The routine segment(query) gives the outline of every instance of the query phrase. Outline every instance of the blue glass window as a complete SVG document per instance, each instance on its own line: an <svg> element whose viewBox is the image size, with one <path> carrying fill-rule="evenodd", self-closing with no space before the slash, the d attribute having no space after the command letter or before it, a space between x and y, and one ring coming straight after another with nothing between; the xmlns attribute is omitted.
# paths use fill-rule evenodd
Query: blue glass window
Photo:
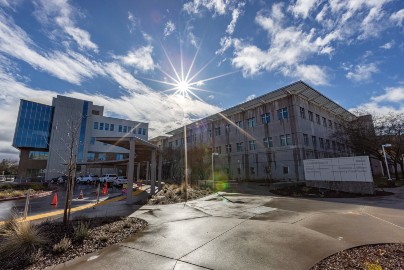
<svg viewBox="0 0 404 270"><path fill-rule="evenodd" d="M99 129L102 130L104 130L104 123L100 123L99 125Z"/></svg>
<svg viewBox="0 0 404 270"><path fill-rule="evenodd" d="M145 135L146 135L146 129L144 127L143 130L142 134Z"/></svg>
<svg viewBox="0 0 404 270"><path fill-rule="evenodd" d="M94 122L94 129L98 129L98 122Z"/></svg>
<svg viewBox="0 0 404 270"><path fill-rule="evenodd" d="M114 131L114 124L110 124L110 131Z"/></svg>
<svg viewBox="0 0 404 270"><path fill-rule="evenodd" d="M91 143L90 141L91 145L93 145L95 144L95 138L93 137L91 137Z"/></svg>
<svg viewBox="0 0 404 270"><path fill-rule="evenodd" d="M87 161L94 161L95 159L95 153L93 152L88 152L87 155Z"/></svg>
<svg viewBox="0 0 404 270"><path fill-rule="evenodd" d="M116 156L116 158L114 159L118 160L122 160L123 158L123 154L119 153L117 153Z"/></svg>
<svg viewBox="0 0 404 270"><path fill-rule="evenodd" d="M119 125L119 132L122 132L122 125Z"/></svg>
<svg viewBox="0 0 404 270"><path fill-rule="evenodd" d="M283 119L287 119L288 117L288 110L285 106L285 108L280 109L276 112L278 112L278 118L279 120Z"/></svg>
<svg viewBox="0 0 404 270"><path fill-rule="evenodd" d="M29 147L43 149L48 149L48 145L51 131L54 108L50 106L29 101L21 100L14 138L13 142L13 146L17 148L25 147Z"/></svg>
<svg viewBox="0 0 404 270"><path fill-rule="evenodd" d="M108 131L109 129L109 124L107 123L105 123L105 130Z"/></svg>
<svg viewBox="0 0 404 270"><path fill-rule="evenodd" d="M138 128L138 134L142 134L142 128Z"/></svg>
<svg viewBox="0 0 404 270"><path fill-rule="evenodd" d="M127 126L123 126L123 132L126 133L127 131Z"/></svg>

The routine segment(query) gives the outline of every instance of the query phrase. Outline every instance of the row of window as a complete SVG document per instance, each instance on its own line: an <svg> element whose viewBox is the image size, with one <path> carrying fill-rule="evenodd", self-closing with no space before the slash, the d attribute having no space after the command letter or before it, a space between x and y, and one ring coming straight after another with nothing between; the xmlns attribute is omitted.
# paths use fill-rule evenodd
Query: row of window
<svg viewBox="0 0 404 270"><path fill-rule="evenodd" d="M49 153L44 151L30 151L29 153L29 157L27 158L34 160L47 160L48 158Z"/></svg>
<svg viewBox="0 0 404 270"><path fill-rule="evenodd" d="M319 148L328 150L331 149L331 145L334 151L336 150L345 152L345 145L340 143L336 143L335 141L330 141L329 139L325 139L320 137L318 139L319 144ZM303 142L305 146L309 146L309 138L308 134L303 134ZM311 136L311 139L313 148L317 148L317 137L315 136Z"/></svg>
<svg viewBox="0 0 404 270"><path fill-rule="evenodd" d="M107 154L105 153L97 153L97 160L96 157L96 153L94 152L88 152L87 155L87 161L96 161L94 160L104 161L106 160ZM123 160L125 154L121 153L116 153L114 157L116 161L117 160Z"/></svg>
<svg viewBox="0 0 404 270"><path fill-rule="evenodd" d="M132 132L133 134L146 135L146 129L140 127L136 129L137 128L133 128L133 130L131 126L118 125L118 132L129 133L127 132ZM110 131L114 131L115 126L114 124L94 122L94 129L101 130Z"/></svg>
<svg viewBox="0 0 404 270"><path fill-rule="evenodd" d="M337 124L335 121L333 125L333 123L332 120L328 119L324 118L326 117L322 117L318 114L315 114L311 111L308 110L308 120L314 122L314 120L317 124L322 125L325 127L331 128L331 130L334 126L334 128L341 127L341 124ZM301 107L300 108L300 115L302 119L306 119L306 112L305 108Z"/></svg>

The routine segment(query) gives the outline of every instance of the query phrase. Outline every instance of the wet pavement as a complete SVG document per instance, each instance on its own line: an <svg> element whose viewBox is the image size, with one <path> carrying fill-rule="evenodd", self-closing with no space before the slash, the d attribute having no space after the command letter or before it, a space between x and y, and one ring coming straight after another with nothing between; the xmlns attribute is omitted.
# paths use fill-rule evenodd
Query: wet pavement
<svg viewBox="0 0 404 270"><path fill-rule="evenodd" d="M322 259L340 250L360 245L367 244L404 241L404 187L393 191L397 193L389 197L337 199L303 199L262 195L223 193L187 203L159 206L144 205L135 207L131 216L147 220L150 225L146 230L119 244L56 266L55 269L109 269L113 268L126 269L308 269ZM114 207L123 207L123 201Z"/></svg>

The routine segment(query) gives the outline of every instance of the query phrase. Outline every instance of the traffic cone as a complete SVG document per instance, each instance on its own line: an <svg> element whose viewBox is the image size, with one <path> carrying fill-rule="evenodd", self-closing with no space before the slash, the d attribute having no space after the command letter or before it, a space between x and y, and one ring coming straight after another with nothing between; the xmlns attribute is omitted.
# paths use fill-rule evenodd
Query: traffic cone
<svg viewBox="0 0 404 270"><path fill-rule="evenodd" d="M81 189L78 199L84 199L83 191Z"/></svg>
<svg viewBox="0 0 404 270"><path fill-rule="evenodd" d="M54 193L54 195L51 205L57 205L58 201L57 193Z"/></svg>
<svg viewBox="0 0 404 270"><path fill-rule="evenodd" d="M106 182L105 184L102 191L102 195L107 195L108 191L108 187Z"/></svg>

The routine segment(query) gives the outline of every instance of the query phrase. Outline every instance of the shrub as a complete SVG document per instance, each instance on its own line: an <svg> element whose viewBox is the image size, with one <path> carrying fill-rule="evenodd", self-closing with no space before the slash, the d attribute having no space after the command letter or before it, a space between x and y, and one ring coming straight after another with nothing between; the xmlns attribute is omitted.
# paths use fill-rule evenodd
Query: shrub
<svg viewBox="0 0 404 270"><path fill-rule="evenodd" d="M78 225L74 227L74 239L78 242L82 242L88 237L89 233L89 228L90 222L79 221Z"/></svg>
<svg viewBox="0 0 404 270"><path fill-rule="evenodd" d="M52 249L55 254L59 254L63 253L68 250L71 246L71 240L65 236L66 237L62 238L60 242L54 245L53 244L53 249Z"/></svg>
<svg viewBox="0 0 404 270"><path fill-rule="evenodd" d="M46 238L41 232L37 226L32 224L29 222L20 222L10 221L2 228L1 233L3 239L2 244L0 247L0 257L5 258L13 256L14 257L18 257L25 258L29 257L35 253L39 247L47 242Z"/></svg>

